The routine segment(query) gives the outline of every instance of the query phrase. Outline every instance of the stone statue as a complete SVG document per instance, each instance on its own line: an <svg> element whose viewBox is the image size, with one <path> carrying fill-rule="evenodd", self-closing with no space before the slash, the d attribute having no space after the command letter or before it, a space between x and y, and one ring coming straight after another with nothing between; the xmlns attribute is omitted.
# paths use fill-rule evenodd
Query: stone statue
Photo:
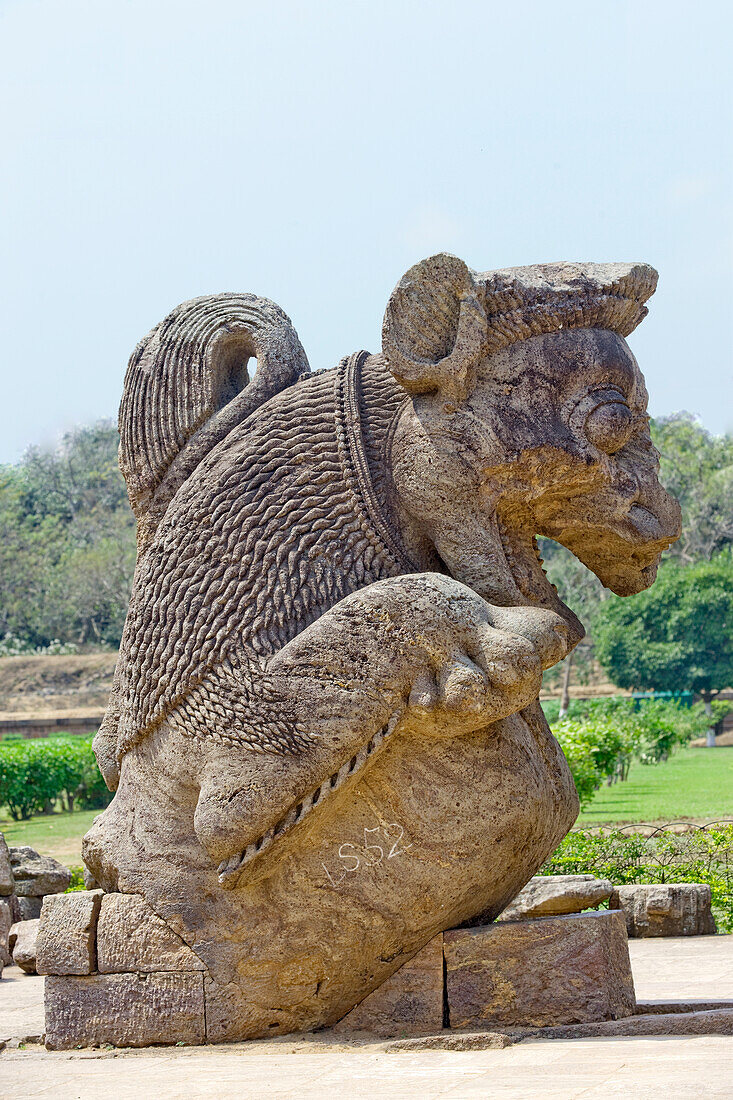
<svg viewBox="0 0 733 1100"><path fill-rule="evenodd" d="M207 1036L211 1041L268 1035L334 1024L441 930L503 910L570 828L579 810L572 777L537 703L542 671L563 658L582 636L582 627L545 577L535 535L557 539L620 596L651 585L661 553L679 534L679 507L659 485L642 375L624 339L644 317L657 274L644 264L551 264L478 273L443 253L415 265L398 283L386 308L382 354L355 353L332 370L313 373L289 318L274 303L249 294L222 294L182 303L140 343L129 362L120 415L120 461L138 524L138 563L111 701L94 749L114 799L85 838L84 861L103 890L139 894L205 966Z"/></svg>

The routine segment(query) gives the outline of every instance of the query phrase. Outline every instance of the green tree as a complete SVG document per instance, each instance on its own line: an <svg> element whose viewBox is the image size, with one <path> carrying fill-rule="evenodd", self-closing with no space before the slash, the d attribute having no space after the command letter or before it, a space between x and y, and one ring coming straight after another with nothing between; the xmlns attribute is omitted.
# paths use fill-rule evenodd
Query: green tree
<svg viewBox="0 0 733 1100"><path fill-rule="evenodd" d="M103 420L92 425L75 429L65 435L57 448L30 447L23 457L20 466L28 511L47 516L56 516L67 523L78 518L88 519L100 513L109 513L128 508L126 489L117 462L118 434L113 421Z"/></svg>
<svg viewBox="0 0 733 1100"><path fill-rule="evenodd" d="M560 718L567 714L570 702L569 690L572 677L581 683L587 683L593 667L595 656L591 625L596 612L608 595L599 579L563 546L549 539L541 538L539 542L548 578L556 586L561 599L577 614L586 629L586 637L561 663L545 673L545 685L555 687L559 681L561 688Z"/></svg>
<svg viewBox="0 0 733 1100"><path fill-rule="evenodd" d="M600 608L594 620L594 633L597 657L615 684L623 688L638 690L673 691L690 690L700 695L711 714L710 702L718 692L733 685L733 555L727 549L710 559L685 566L669 561L664 563L655 584L646 591L627 599L609 598Z"/></svg>
<svg viewBox="0 0 733 1100"><path fill-rule="evenodd" d="M113 423L105 421L69 433L55 449L31 448L17 466L0 467L0 638L10 634L31 647L47 645L51 641L118 645L128 604L135 557L135 527L117 461L117 433Z"/></svg>
<svg viewBox="0 0 733 1100"><path fill-rule="evenodd" d="M687 412L652 422L652 438L660 454L660 479L667 489L680 501L683 515L682 537L670 549L669 556L688 564L701 559L709 560L714 554L733 544L733 435L712 436Z"/></svg>

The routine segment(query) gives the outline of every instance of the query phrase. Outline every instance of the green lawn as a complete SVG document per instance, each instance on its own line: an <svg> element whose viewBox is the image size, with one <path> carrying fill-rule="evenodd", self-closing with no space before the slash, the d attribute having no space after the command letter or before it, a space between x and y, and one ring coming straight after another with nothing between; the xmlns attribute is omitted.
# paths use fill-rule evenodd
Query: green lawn
<svg viewBox="0 0 733 1100"><path fill-rule="evenodd" d="M7 843L14 846L27 845L46 855L52 856L68 866L81 866L81 840L100 810L84 810L72 813L55 813L48 815L37 815L26 821L16 822L3 812L0 812L0 831L4 833Z"/></svg>
<svg viewBox="0 0 733 1100"><path fill-rule="evenodd" d="M625 783L601 787L591 804L580 816L578 825L635 822L667 822L677 820L711 821L722 818L733 818L733 746L711 749L697 748L678 751L668 762L656 766L632 765L630 777ZM0 828L10 845L26 844L71 866L81 865L81 839L100 810L34 816L27 822L16 822L0 813Z"/></svg>
<svg viewBox="0 0 733 1100"><path fill-rule="evenodd" d="M655 766L633 763L628 781L599 789L592 802L580 816L578 824L586 825L648 821L659 823L680 820L707 822L722 818L733 818L733 746L711 748L690 748L678 751L666 762Z"/></svg>

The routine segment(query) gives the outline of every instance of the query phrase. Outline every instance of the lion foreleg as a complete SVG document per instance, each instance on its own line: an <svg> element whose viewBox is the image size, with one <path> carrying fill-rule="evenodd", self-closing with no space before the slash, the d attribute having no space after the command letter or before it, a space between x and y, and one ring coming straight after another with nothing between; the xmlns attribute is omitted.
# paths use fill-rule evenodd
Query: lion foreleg
<svg viewBox="0 0 733 1100"><path fill-rule="evenodd" d="M439 574L415 574L376 583L342 600L283 648L268 664L268 680L279 696L281 712L307 734L292 752L214 746L208 755L195 820L196 833L209 854L220 864L223 878L268 847L333 790L363 766L388 736L408 726L426 736L457 736L484 727L524 707L538 695L542 670L565 654L567 630L558 616L544 610L495 608L460 583Z"/></svg>

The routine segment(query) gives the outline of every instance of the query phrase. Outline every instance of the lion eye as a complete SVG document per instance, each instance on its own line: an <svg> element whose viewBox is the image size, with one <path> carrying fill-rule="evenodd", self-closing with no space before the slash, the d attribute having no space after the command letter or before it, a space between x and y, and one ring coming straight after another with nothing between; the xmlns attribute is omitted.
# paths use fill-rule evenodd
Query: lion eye
<svg viewBox="0 0 733 1100"><path fill-rule="evenodd" d="M633 416L628 406L623 401L612 401L599 405L589 413L585 422L584 431L586 438L593 446L607 454L612 455L621 449L628 441L632 433L633 421Z"/></svg>

